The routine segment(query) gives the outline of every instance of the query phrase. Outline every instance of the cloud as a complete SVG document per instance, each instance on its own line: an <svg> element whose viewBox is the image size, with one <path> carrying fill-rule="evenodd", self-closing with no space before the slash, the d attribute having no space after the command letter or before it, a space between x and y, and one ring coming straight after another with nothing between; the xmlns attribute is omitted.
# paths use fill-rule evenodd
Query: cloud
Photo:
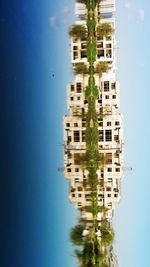
<svg viewBox="0 0 150 267"><path fill-rule="evenodd" d="M132 8L132 6L130 2L126 2L125 1L124 6L127 10L131 10Z"/></svg>
<svg viewBox="0 0 150 267"><path fill-rule="evenodd" d="M55 16L51 16L50 19L50 23L52 27L56 26L57 24L57 17Z"/></svg>
<svg viewBox="0 0 150 267"><path fill-rule="evenodd" d="M66 14L70 13L70 9L67 7L66 6L63 10L63 13Z"/></svg>
<svg viewBox="0 0 150 267"><path fill-rule="evenodd" d="M143 10L142 8L138 10L138 16L140 21L144 21L145 17L145 13L144 8Z"/></svg>

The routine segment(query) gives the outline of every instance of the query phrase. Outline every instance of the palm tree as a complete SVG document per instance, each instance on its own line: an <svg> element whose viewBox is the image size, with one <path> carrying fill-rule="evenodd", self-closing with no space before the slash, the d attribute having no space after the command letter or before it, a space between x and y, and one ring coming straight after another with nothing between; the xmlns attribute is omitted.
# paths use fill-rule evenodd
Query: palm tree
<svg viewBox="0 0 150 267"><path fill-rule="evenodd" d="M95 73L98 73L101 77L103 73L108 71L109 70L109 66L107 62L106 61L102 61L98 63L97 64L95 68Z"/></svg>
<svg viewBox="0 0 150 267"><path fill-rule="evenodd" d="M88 68L86 64L84 63L75 63L73 67L73 71L75 75L80 74L88 74Z"/></svg>
<svg viewBox="0 0 150 267"><path fill-rule="evenodd" d="M74 24L76 25L72 25L69 30L69 36L72 37L79 39L82 39L80 38L85 39L87 36L87 30L85 26L84 25Z"/></svg>
<svg viewBox="0 0 150 267"><path fill-rule="evenodd" d="M101 24L97 26L96 30L97 34L97 37L106 37L110 35L114 32L114 30L111 24L109 23L101 23Z"/></svg>
<svg viewBox="0 0 150 267"><path fill-rule="evenodd" d="M82 234L85 227L83 224L77 224L76 226L71 229L70 235L70 239L74 245L82 245L83 243L83 238Z"/></svg>
<svg viewBox="0 0 150 267"><path fill-rule="evenodd" d="M101 226L100 225L101 237L101 242L106 246L110 246L114 240L114 232L113 227L112 229L108 222L105 223L104 220Z"/></svg>

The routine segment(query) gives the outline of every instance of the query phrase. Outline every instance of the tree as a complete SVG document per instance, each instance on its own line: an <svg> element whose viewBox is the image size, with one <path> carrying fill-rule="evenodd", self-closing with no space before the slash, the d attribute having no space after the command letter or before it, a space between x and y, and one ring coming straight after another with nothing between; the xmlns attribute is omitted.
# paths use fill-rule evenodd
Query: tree
<svg viewBox="0 0 150 267"><path fill-rule="evenodd" d="M114 32L114 30L111 24L109 23L100 23L102 24L98 25L96 29L97 37L106 37L110 35Z"/></svg>
<svg viewBox="0 0 150 267"><path fill-rule="evenodd" d="M104 221L100 227L101 235L101 239L102 243L106 246L110 246L114 240L114 231L110 226L108 223L104 223Z"/></svg>
<svg viewBox="0 0 150 267"><path fill-rule="evenodd" d="M103 73L108 71L109 70L109 66L107 62L106 61L102 61L98 63L97 64L95 69L95 73L99 73L99 74L101 77Z"/></svg>
<svg viewBox="0 0 150 267"><path fill-rule="evenodd" d="M82 245L83 243L83 238L82 234L85 227L85 226L81 224L77 224L76 226L71 229L70 236L70 240L71 240L73 244L78 245Z"/></svg>
<svg viewBox="0 0 150 267"><path fill-rule="evenodd" d="M88 68L86 64L84 63L75 63L73 67L73 71L75 75L80 74L88 74Z"/></svg>
<svg viewBox="0 0 150 267"><path fill-rule="evenodd" d="M82 39L80 38L85 39L87 36L87 30L85 26L84 25L74 24L76 25L72 25L69 30L69 36L72 37L79 39Z"/></svg>

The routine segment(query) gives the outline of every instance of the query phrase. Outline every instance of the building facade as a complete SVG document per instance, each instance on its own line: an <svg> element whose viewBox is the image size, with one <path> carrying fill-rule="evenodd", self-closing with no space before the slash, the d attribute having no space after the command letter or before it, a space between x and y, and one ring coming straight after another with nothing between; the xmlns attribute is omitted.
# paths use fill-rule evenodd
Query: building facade
<svg viewBox="0 0 150 267"><path fill-rule="evenodd" d="M115 30L112 33L106 36L96 36L96 61L94 62L94 66L101 62L107 62L109 68L102 75L98 72L94 74L95 83L98 89L99 94L95 104L97 114L99 138L98 142L100 162L97 172L98 179L97 194L99 207L106 207L106 216L109 221L112 221L114 210L121 198L121 181L123 174L123 118L119 111L119 92L120 90L119 83L116 79L116 50L115 27L115 0L101 0L96 9L96 22L98 26L100 22L109 25ZM64 175L69 183L69 199L81 213L82 217L90 221L92 216L85 208L91 205L91 189L88 184L88 172L85 166L84 161L86 150L86 142L85 138L86 130L86 122L85 115L88 111L88 102L85 96L85 89L88 85L88 74L84 73L85 74L76 74L73 81L70 82L68 86L68 93L67 97L68 101L68 114L64 116L63 122L64 132ZM85 37L81 38L71 37L71 62L73 67L78 63L83 63L88 66L87 53L87 42ZM78 0L75 4L76 25L86 25L87 17L87 9L83 1ZM101 221L102 212L100 208L98 215L98 220Z"/></svg>

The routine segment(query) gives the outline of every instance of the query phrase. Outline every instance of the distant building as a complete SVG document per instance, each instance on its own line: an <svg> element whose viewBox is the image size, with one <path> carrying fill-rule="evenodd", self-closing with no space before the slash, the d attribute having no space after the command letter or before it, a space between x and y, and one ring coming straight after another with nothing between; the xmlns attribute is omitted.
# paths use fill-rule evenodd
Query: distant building
<svg viewBox="0 0 150 267"><path fill-rule="evenodd" d="M123 174L123 118L119 111L119 83L116 79L116 58L115 51L116 45L115 32L106 37L101 38L97 38L97 53L95 65L99 62L107 62L109 65L109 70L104 72L102 76L97 73L93 74L99 91L99 96L96 102L96 108L97 114L102 114L98 118L99 142L99 153L102 160L97 172L98 178L98 206L107 208L107 218L111 221L116 204L121 200L121 181ZM85 206L90 206L91 201L90 194L90 188L88 187L87 178L88 172L83 165L86 148L85 136L86 122L84 115L87 111L88 104L85 98L85 89L88 84L88 74L80 75L78 73L73 81L70 82L68 86L68 114L63 118L64 136L64 174L69 182L69 200L76 205L77 209L81 211L82 216L88 220L91 220L91 213L85 210ZM101 17L101 23L110 23L115 31L115 18L114 19L115 6L115 0L102 0L98 6L97 11L97 25L98 25ZM87 46L86 39L71 38L71 60L73 67L75 63L83 63L88 64L86 52ZM80 1L76 1L75 7L75 11L77 18L76 24L86 24L87 12L85 4L81 3ZM98 215L99 221L101 220L101 210Z"/></svg>

